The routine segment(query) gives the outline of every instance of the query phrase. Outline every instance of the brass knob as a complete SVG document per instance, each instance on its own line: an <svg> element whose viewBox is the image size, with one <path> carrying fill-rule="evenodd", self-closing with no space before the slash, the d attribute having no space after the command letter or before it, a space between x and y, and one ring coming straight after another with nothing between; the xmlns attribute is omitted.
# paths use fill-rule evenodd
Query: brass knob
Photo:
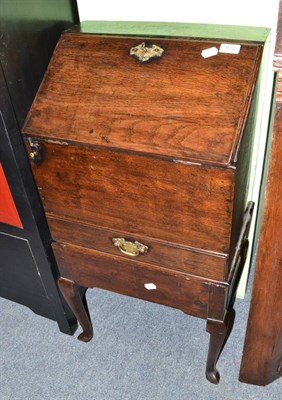
<svg viewBox="0 0 282 400"><path fill-rule="evenodd" d="M112 241L114 245L114 246L118 247L118 248L122 253L132 257L138 256L139 254L143 254L147 253L149 247L137 241L131 242L133 241L127 241L126 239L122 238L113 238Z"/></svg>

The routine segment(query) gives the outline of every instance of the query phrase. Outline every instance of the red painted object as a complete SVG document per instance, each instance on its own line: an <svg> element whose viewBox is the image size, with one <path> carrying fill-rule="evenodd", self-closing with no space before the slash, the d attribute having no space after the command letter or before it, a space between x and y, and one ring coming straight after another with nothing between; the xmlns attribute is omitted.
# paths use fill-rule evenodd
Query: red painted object
<svg viewBox="0 0 282 400"><path fill-rule="evenodd" d="M1 222L21 228L23 228L23 226L17 211L11 192L2 167L0 162L0 222Z"/></svg>

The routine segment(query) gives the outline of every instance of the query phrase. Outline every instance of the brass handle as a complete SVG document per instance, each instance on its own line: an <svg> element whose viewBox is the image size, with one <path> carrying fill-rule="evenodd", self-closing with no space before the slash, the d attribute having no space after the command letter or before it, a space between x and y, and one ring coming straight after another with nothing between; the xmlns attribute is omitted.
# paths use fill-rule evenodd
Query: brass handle
<svg viewBox="0 0 282 400"><path fill-rule="evenodd" d="M127 241L126 239L122 238L113 238L112 241L115 246L124 254L134 257L139 255L140 253L143 254L147 253L149 247L137 241L131 242L133 241Z"/></svg>
<svg viewBox="0 0 282 400"><path fill-rule="evenodd" d="M140 44L140 45L132 47L130 50L130 54L138 59L138 61L143 62L141 63L146 62L153 58L158 58L162 56L164 52L164 49L159 46L153 44L149 46L146 46L145 42L144 42Z"/></svg>

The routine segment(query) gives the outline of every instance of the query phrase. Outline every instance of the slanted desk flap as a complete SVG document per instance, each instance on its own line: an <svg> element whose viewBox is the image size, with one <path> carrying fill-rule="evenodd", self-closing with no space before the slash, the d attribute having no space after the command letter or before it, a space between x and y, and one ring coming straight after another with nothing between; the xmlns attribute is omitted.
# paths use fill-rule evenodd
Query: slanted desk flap
<svg viewBox="0 0 282 400"><path fill-rule="evenodd" d="M119 149L218 165L226 165L233 162L247 116L258 68L262 45L246 43L232 48L225 46L225 52L218 52L221 43L181 38L166 39L162 38L130 37L73 33L66 33L62 37L56 49L48 70L25 124L24 133L53 140L66 140ZM151 52L152 58L143 62L137 58L138 52L146 56ZM213 48L210 53L202 51Z"/></svg>

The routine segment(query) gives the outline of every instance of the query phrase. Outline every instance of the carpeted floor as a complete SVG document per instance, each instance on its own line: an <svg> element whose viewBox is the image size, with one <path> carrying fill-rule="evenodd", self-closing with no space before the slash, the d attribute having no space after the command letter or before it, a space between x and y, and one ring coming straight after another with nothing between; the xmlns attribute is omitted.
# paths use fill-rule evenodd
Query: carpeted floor
<svg viewBox="0 0 282 400"><path fill-rule="evenodd" d="M89 307L95 326L95 338L88 344L81 343L74 338L60 333L56 323L35 315L29 309L4 299L0 299L1 314L0 339L0 400L185 400L282 400L282 378L265 388L240 383L238 379L248 307L248 299L236 301L237 317L233 331L217 365L221 373L221 382L217 387L205 380L205 366L209 336L205 331L205 322L196 318L190 317L177 310L96 289L87 292Z"/></svg>

